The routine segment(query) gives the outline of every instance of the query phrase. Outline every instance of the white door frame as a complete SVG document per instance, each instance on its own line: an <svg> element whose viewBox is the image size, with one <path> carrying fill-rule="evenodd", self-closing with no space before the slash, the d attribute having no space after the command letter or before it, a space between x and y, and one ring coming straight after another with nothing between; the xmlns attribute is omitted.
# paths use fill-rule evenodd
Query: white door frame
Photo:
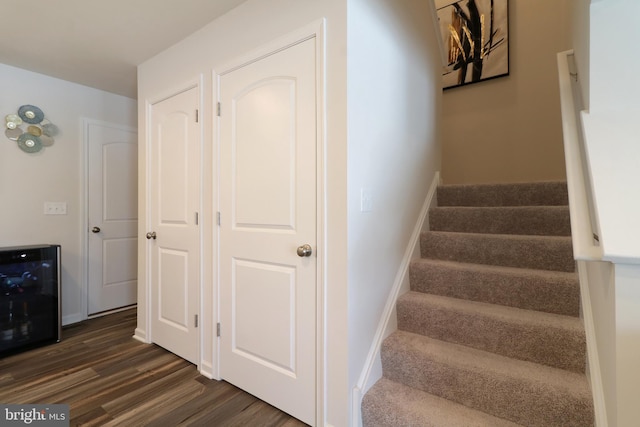
<svg viewBox="0 0 640 427"><path fill-rule="evenodd" d="M326 200L325 191L328 173L326 157L326 125L325 84L326 80L325 63L325 20L321 19L284 36L218 67L212 72L212 81L217 82L220 76L283 50L289 47L310 39L315 39L316 47L316 74L317 78L316 97L317 148L316 157L316 192L317 196L316 213L317 222L316 227L317 256L316 299L316 425L323 425L326 417L325 394L327 387L325 375L326 371L326 319L325 306L327 286L325 282L326 272ZM221 287L218 268L220 260L217 252L214 292L215 300L213 306L215 323L220 322L220 310L219 310ZM219 338L213 342L214 358L213 378L220 379L219 362L220 347ZM217 165L220 150L221 140L219 132L220 121L217 117L214 121L214 134L216 151L213 165ZM220 243L219 227L216 227L213 236L216 248ZM214 103L220 102L220 87L214 86ZM216 175L215 191L217 196L220 192L220 183ZM219 199L215 200L216 211L219 211Z"/></svg>
<svg viewBox="0 0 640 427"><path fill-rule="evenodd" d="M82 276L83 284L81 288L81 314L82 318L65 319L64 324L79 322L88 318L88 305L89 269L88 265L89 261L89 207L88 203L89 199L89 127L93 124L136 133L139 131L136 127L108 122L84 117L82 117L83 153L83 222L82 227L83 233L82 250L84 262L82 264Z"/></svg>

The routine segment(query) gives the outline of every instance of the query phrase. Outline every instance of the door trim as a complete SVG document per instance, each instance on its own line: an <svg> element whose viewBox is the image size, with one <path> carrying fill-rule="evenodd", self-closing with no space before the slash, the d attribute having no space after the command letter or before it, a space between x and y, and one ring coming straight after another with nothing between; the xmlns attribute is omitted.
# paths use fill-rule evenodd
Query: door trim
<svg viewBox="0 0 640 427"><path fill-rule="evenodd" d="M214 106L220 101L220 77L235 70L310 39L315 39L316 53L316 121L317 125L316 146L316 243L317 247L316 252L316 370L316 425L324 425L327 411L325 406L327 385L326 370L327 362L326 345L327 337L325 304L327 287L326 281L326 216L326 199L325 190L328 176L326 146L326 65L326 38L326 19L320 19L223 64L212 71ZM214 323L220 322L220 312L219 308L221 289L218 270L216 270L214 289L215 300L214 309ZM219 159L221 140L219 132L220 124L219 116L214 118L214 133L216 152L215 162ZM219 363L220 357L219 336L214 342L213 348L215 356L215 378L220 379ZM220 243L219 227L215 227L215 231L212 235L215 240L215 247L219 247ZM217 196L220 192L220 181L216 179L215 190ZM215 212L220 210L219 199L215 199ZM216 252L216 269L220 264L219 252Z"/></svg>
<svg viewBox="0 0 640 427"><path fill-rule="evenodd" d="M150 202L151 162L152 124L152 111L153 105L194 88L198 88L198 108L202 118L203 96L203 75L199 74L194 77L172 87L144 100L144 107L139 108L139 113L144 115L144 132L139 132L139 140L138 173L139 199L138 216L139 220L138 233L139 237L138 252L138 285L137 324L133 338L144 343L152 343L153 339L151 303L152 305L151 262L151 248L145 236L150 227L151 219ZM204 227L200 226L199 231L200 250L198 294L200 314L202 312L203 300L202 251ZM199 173L201 182L203 175L203 161L204 131L207 122L200 118L200 169ZM211 332L202 323L198 330L199 347L197 368L201 371L203 334ZM201 185L199 197L199 212L203 217L203 185Z"/></svg>
<svg viewBox="0 0 640 427"><path fill-rule="evenodd" d="M82 127L83 149L82 157L83 161L82 200L83 211L82 216L82 228L83 232L82 249L83 259L81 275L83 284L81 287L81 309L80 313L82 318L69 321L69 319L65 320L62 324L74 323L89 318L88 312L89 284L89 235L88 231L89 227L89 144L89 128L92 124L130 132L139 133L136 127L83 117L81 119ZM91 317L96 317L130 308L130 306L121 309L117 309L107 312L101 313Z"/></svg>

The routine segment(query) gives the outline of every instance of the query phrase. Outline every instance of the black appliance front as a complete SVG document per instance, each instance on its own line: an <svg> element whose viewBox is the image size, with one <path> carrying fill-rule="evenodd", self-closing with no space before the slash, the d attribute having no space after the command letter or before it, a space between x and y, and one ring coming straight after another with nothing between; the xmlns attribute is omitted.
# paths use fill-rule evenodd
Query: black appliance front
<svg viewBox="0 0 640 427"><path fill-rule="evenodd" d="M60 245L33 245L28 246L0 248L0 356L3 356L47 344L57 342L61 339L60 282Z"/></svg>

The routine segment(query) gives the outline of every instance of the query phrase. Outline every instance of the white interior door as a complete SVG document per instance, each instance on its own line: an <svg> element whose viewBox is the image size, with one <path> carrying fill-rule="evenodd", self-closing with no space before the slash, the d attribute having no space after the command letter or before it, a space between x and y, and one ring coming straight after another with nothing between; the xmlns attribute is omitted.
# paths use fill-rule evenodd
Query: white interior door
<svg viewBox="0 0 640 427"><path fill-rule="evenodd" d="M197 122L199 87L194 87L151 105L150 171L149 175L150 217L147 237L150 247L151 341L194 363L199 363L199 336L197 326L197 318L199 309L200 277L199 271L200 243L198 220L200 201L200 126Z"/></svg>
<svg viewBox="0 0 640 427"><path fill-rule="evenodd" d="M91 315L135 304L137 296L137 130L117 125L94 121L84 120L85 140L88 156L87 174L88 212L88 314Z"/></svg>
<svg viewBox="0 0 640 427"><path fill-rule="evenodd" d="M315 424L316 382L316 66L315 39L310 39L221 76L219 82L221 107L220 128L220 206L221 214L220 237L220 372L222 378L309 424ZM298 256L297 249L306 244L312 251L310 256Z"/></svg>

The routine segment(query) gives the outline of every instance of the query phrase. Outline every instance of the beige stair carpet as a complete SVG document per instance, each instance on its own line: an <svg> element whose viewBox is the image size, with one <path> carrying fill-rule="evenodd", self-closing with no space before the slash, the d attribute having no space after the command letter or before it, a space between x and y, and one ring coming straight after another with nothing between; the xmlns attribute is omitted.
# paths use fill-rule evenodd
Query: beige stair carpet
<svg viewBox="0 0 640 427"><path fill-rule="evenodd" d="M579 315L580 303L579 286L573 258L566 182L544 182L515 184L442 186L438 188L437 207L429 212L430 229L421 236L421 258L413 261L410 270L411 291L397 300L398 330L384 341L381 351L383 377L365 395L361 406L364 427L403 426L450 427L465 426L563 426L588 427L594 424L592 396L585 374L586 348L584 329Z"/></svg>

